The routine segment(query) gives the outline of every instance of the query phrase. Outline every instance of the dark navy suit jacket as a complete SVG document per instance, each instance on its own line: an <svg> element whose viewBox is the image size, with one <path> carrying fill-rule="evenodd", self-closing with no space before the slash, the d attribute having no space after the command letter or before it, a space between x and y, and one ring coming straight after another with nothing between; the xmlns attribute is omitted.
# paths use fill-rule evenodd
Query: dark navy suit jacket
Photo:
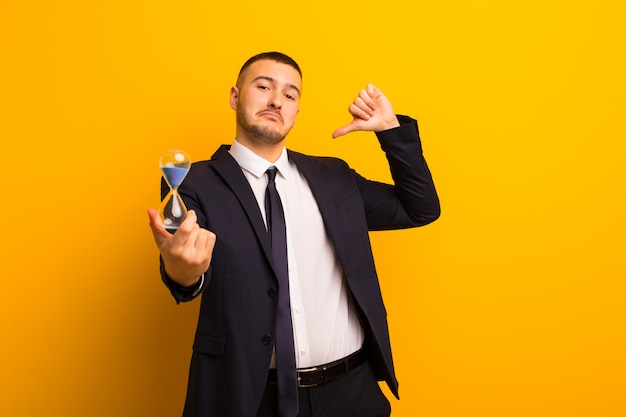
<svg viewBox="0 0 626 417"><path fill-rule="evenodd" d="M269 240L258 204L249 185L236 161L228 154L228 146L221 146L210 160L194 163L179 190L188 209L196 210L199 225L214 232L217 237L212 260L201 292L202 298L191 363L184 417L254 417L263 395L272 354L277 305L277 282L273 267ZM346 281L357 306L366 334L366 346L370 361L379 380L385 380L393 393L398 396L398 384L394 371L386 315L367 231L407 228L428 224L438 218L440 212L438 198L429 170L423 157L416 120L403 116L398 116L402 126L376 134L389 163L395 185L366 180L341 160L335 158L313 157L290 151L288 155L306 179L318 204L326 229L342 267ZM178 302L188 301L194 298L191 291L178 286L169 279L161 268L164 281Z"/></svg>

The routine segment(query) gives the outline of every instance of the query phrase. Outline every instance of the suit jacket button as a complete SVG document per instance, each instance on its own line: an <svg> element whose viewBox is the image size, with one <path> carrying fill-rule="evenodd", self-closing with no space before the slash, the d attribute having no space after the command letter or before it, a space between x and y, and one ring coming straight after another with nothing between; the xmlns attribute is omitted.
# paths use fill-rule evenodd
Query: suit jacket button
<svg viewBox="0 0 626 417"><path fill-rule="evenodd" d="M277 292L276 288L269 288L267 292L268 296L273 298L276 297L277 293Z"/></svg>
<svg viewBox="0 0 626 417"><path fill-rule="evenodd" d="M261 340L264 345L268 345L271 341L272 339L270 335L264 335Z"/></svg>

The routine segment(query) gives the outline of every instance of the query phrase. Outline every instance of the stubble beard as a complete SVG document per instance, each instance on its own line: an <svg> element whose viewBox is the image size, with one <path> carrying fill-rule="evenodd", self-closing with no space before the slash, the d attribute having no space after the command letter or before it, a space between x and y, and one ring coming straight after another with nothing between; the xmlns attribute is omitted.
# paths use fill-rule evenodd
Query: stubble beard
<svg viewBox="0 0 626 417"><path fill-rule="evenodd" d="M245 114L237 110L236 115L238 125L252 137L262 143L269 145L275 145L281 142L286 137L286 133L284 134L276 130L266 126L255 125L249 122Z"/></svg>

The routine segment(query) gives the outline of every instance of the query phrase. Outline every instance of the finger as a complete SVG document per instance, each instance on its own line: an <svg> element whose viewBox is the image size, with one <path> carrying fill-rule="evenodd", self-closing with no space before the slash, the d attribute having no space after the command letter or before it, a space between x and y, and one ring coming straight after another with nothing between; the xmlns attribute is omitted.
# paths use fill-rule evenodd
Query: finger
<svg viewBox="0 0 626 417"><path fill-rule="evenodd" d="M181 234L186 233L190 233L193 229L194 225L198 224L197 223L197 216L194 210L190 210L186 213L185 217L178 227L178 230L182 231L181 232Z"/></svg>
<svg viewBox="0 0 626 417"><path fill-rule="evenodd" d="M197 224L197 215L195 211L196 210L189 210L186 215L185 218L181 224L181 226L185 225L186 226L190 226L196 224Z"/></svg>
<svg viewBox="0 0 626 417"><path fill-rule="evenodd" d="M359 97L367 107L370 111L370 115L373 115L375 110L376 110L376 105L374 99L374 98L370 93L370 91L362 90L360 90L359 95Z"/></svg>
<svg viewBox="0 0 626 417"><path fill-rule="evenodd" d="M192 246L199 230L199 226L197 223L197 216L194 210L189 210L187 213L185 218L174 235L175 242L172 242L177 245L184 246L191 242Z"/></svg>
<svg viewBox="0 0 626 417"><path fill-rule="evenodd" d="M212 253L213 249L214 249L217 238L216 234L212 232L208 231L207 236L208 236L207 240L207 244L205 248L205 250L206 250Z"/></svg>
<svg viewBox="0 0 626 417"><path fill-rule="evenodd" d="M366 90L369 96L374 100L376 100L382 93L374 84L370 83L369 82L366 86Z"/></svg>
<svg viewBox="0 0 626 417"><path fill-rule="evenodd" d="M150 227L152 231L155 240L159 248L162 244L162 243L172 238L172 234L171 234L165 229L161 218L157 210L151 208L147 210L150 221Z"/></svg>
<svg viewBox="0 0 626 417"><path fill-rule="evenodd" d="M366 111L360 108L355 104L353 104L355 103L351 104L348 110L355 118L358 118L364 120L368 120L372 117Z"/></svg>
<svg viewBox="0 0 626 417"><path fill-rule="evenodd" d="M216 239L216 235L212 232L205 229L202 229L196 241L196 249L200 252L205 254L209 254L212 252Z"/></svg>
<svg viewBox="0 0 626 417"><path fill-rule="evenodd" d="M148 215L150 220L150 224L152 225L161 226L162 222L158 213L156 209L152 208L149 208L147 212Z"/></svg>
<svg viewBox="0 0 626 417"><path fill-rule="evenodd" d="M347 125L341 127L337 129L333 132L332 137L335 138L345 135L354 131L357 130L357 129L353 122Z"/></svg>
<svg viewBox="0 0 626 417"><path fill-rule="evenodd" d="M191 250L195 251L197 243L198 238L200 235L200 228L198 224L193 224L190 229L186 230L184 234L181 234L181 242L180 240L181 249L186 250Z"/></svg>
<svg viewBox="0 0 626 417"><path fill-rule="evenodd" d="M368 118L368 119L374 116L375 113L373 108L369 105L368 106L367 102L360 97L357 97L354 101L353 105L367 114Z"/></svg>

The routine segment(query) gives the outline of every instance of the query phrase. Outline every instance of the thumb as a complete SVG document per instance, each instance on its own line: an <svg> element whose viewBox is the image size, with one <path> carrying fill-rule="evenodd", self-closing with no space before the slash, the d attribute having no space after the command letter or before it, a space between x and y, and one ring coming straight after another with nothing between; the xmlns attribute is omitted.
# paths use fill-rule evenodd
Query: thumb
<svg viewBox="0 0 626 417"><path fill-rule="evenodd" d="M158 246L160 247L162 243L169 239L172 235L164 227L163 222L157 210L151 208L147 210L150 221L150 227L152 231L155 240Z"/></svg>
<svg viewBox="0 0 626 417"><path fill-rule="evenodd" d="M357 128L355 124L355 120L353 122L347 125L341 127L337 129L333 132L332 137L335 138L342 136L355 131L357 130Z"/></svg>

